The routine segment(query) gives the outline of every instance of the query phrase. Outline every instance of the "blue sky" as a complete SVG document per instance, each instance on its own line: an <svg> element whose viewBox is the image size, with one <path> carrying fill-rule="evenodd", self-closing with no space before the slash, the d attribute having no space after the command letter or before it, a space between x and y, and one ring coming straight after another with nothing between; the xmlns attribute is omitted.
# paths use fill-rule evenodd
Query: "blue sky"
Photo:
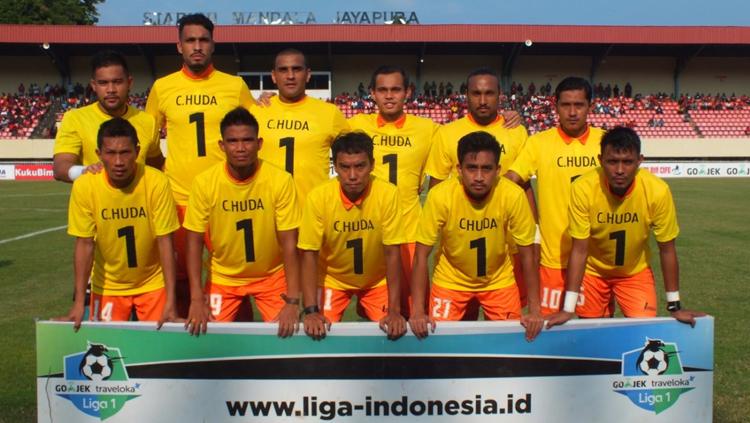
<svg viewBox="0 0 750 423"><path fill-rule="evenodd" d="M254 0L107 0L99 7L100 25L142 25L145 13L156 12L164 19L178 12L206 12L215 13L219 24L234 24L233 12L242 12L246 18L250 12L290 11L305 19L311 11L318 23L330 23L343 11L369 12L382 11L414 11L421 24L463 23L626 25L693 25L750 26L750 3L746 0L687 0L683 1L665 0L486 0L398 0L359 1L289 0L262 1Z"/></svg>

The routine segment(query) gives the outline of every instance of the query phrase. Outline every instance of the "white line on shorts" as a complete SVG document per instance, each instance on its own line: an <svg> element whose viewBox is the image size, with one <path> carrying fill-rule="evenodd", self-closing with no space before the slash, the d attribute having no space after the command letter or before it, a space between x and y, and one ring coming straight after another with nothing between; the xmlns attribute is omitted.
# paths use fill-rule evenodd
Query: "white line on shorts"
<svg viewBox="0 0 750 423"><path fill-rule="evenodd" d="M32 237L46 233L56 231L67 228L67 225L63 225L61 226L55 227L42 230L33 232L15 237L2 240L0 240L0 244L3 244L23 239Z"/></svg>

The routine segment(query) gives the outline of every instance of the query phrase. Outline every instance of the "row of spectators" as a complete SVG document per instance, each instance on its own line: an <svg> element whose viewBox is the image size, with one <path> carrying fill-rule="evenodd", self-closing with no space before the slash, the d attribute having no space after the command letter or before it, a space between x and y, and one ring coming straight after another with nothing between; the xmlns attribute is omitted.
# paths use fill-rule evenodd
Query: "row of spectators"
<svg viewBox="0 0 750 423"><path fill-rule="evenodd" d="M49 109L51 100L42 95L16 95L2 94L0 97L0 137L8 138L13 137L28 137L36 126L39 120L46 114Z"/></svg>

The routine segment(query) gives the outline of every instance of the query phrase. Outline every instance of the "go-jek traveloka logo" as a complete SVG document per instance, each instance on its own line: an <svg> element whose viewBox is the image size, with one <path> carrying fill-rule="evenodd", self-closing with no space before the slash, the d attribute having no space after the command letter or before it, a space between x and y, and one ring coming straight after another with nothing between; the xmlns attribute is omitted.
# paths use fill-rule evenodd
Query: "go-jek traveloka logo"
<svg viewBox="0 0 750 423"><path fill-rule="evenodd" d="M72 402L75 407L86 414L104 420L112 416L121 410L127 401L138 397L142 385L129 382L128 376L120 350L109 346L89 342L87 351L69 355L64 357L64 378L66 383L55 386L57 395Z"/></svg>
<svg viewBox="0 0 750 423"><path fill-rule="evenodd" d="M626 378L616 380L613 384L614 391L626 396L636 405L648 411L652 411L658 414L672 406L682 394L694 389L695 376L683 376L683 370L676 343L667 343L657 339L647 339L643 347L626 352L622 356L622 363L621 374Z"/></svg>

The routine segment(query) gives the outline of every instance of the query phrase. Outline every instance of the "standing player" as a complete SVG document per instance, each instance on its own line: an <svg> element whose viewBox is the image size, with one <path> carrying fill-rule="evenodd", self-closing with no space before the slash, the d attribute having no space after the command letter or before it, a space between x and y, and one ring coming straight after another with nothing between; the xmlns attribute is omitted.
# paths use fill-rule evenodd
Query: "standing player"
<svg viewBox="0 0 750 423"><path fill-rule="evenodd" d="M305 57L300 51L293 49L286 49L277 54L271 76L279 91L279 95L271 98L269 107L254 107L250 110L257 118L260 124L260 136L265 142L264 147L260 152L260 158L286 170L293 175L302 205L307 195L313 188L329 179L330 147L335 137L349 129L344 116L335 105L306 95L306 86L311 74Z"/></svg>
<svg viewBox="0 0 750 423"><path fill-rule="evenodd" d="M216 70L211 62L214 50L213 23L201 13L182 16L178 23L179 40L176 48L183 57L183 69L155 81L147 100L146 111L155 117L159 127L167 126L167 158L165 168L178 210L178 218L183 221L193 178L198 173L225 159L216 140L220 139L219 126L221 119L230 111L239 106L249 108L254 102L251 93L242 79ZM188 285L185 263L185 231L181 228L175 235L175 248L177 253L178 305L180 316L186 316L189 303Z"/></svg>
<svg viewBox="0 0 750 423"><path fill-rule="evenodd" d="M400 286L401 268L400 249L406 238L401 225L398 201L398 189L390 183L371 176L374 163L372 140L363 132L352 132L338 137L332 145L333 163L339 176L315 188L309 195L305 204L298 245L302 253L302 284L305 307L303 311L305 332L315 339L324 338L331 321L336 322L340 320L353 295L357 295L359 314L371 320L378 321L391 340L402 336L406 330L405 321L400 312ZM318 304L324 306L322 315Z"/></svg>
<svg viewBox="0 0 750 423"><path fill-rule="evenodd" d="M417 338L427 336L429 325L434 330L435 320L461 320L472 300L478 300L489 320L521 319L528 340L533 340L542 328L538 290L538 276L533 257L534 219L523 190L510 181L499 176L500 168L501 147L493 136L485 132L473 132L461 138L458 145L459 176L439 185L429 192L419 224L412 285L414 309L410 324ZM523 273L530 294L529 313L521 318L521 304L513 273L513 267L508 247L508 236L512 237L521 257ZM427 260L432 248L440 239L440 252L436 257L428 316L424 300L429 283Z"/></svg>
<svg viewBox="0 0 750 423"><path fill-rule="evenodd" d="M596 160L603 131L588 125L587 118L591 102L591 86L586 80L576 77L567 77L558 84L555 91L556 109L559 119L559 125L530 137L521 153L505 176L522 186L526 185L534 174L537 178L539 227L541 235L540 281L542 300L542 313L547 315L558 311L564 285L565 271L571 247L571 241L568 231L567 209L569 204L571 181L598 165Z"/></svg>
<svg viewBox="0 0 750 423"><path fill-rule="evenodd" d="M98 134L97 153L103 165L104 172L83 175L74 183L70 198L68 234L76 237L74 261L75 294L74 305L65 319L73 321L77 330L83 317L86 284L91 276L93 294L90 315L93 320L112 321L127 321L134 309L139 321L158 321L159 328L163 322L175 320L175 270L172 234L179 226L167 178L161 172L136 162L139 151L136 129L124 118L115 118L102 124Z"/></svg>
<svg viewBox="0 0 750 423"><path fill-rule="evenodd" d="M253 295L264 321L279 320L279 337L291 336L297 327L299 304L299 264L296 246L301 213L296 198L296 191L291 176L284 171L257 158L263 141L257 137L259 123L245 108L237 108L227 114L221 122L222 139L218 142L227 160L216 164L196 177L193 182L184 224L187 234L187 262L192 300L187 325L192 333L205 332L208 318L201 281L204 238L208 229L211 248L210 268L206 290L209 296L211 313L216 320L226 322L235 320L244 297Z"/></svg>
<svg viewBox="0 0 750 423"><path fill-rule="evenodd" d="M394 66L381 66L373 73L370 83L370 93L378 107L378 114L359 114L349 119L349 124L353 130L361 130L373 139L375 164L373 174L398 186L407 244L403 245L401 255L403 269L402 280L401 310L408 318L409 310L409 285L411 278L412 259L414 254L416 230L421 208L419 195L424 178L424 165L430 150L435 133L440 126L430 119L404 113L404 103L411 95L408 77L402 68Z"/></svg>
<svg viewBox="0 0 750 423"><path fill-rule="evenodd" d="M639 137L631 128L616 127L604 135L601 142L600 167L583 175L572 184L569 212L569 233L572 238L572 248L568 262L566 288L563 311L549 317L548 327L565 322L575 314L588 318L610 317L609 305L614 297L626 317L656 317L656 293L654 277L650 265L649 232L653 231L659 250L667 301L667 310L679 321L695 325L695 318L705 313L681 309L679 291L679 272L675 241L679 231L674 203L668 185L657 177L639 167L643 159Z"/></svg>
<svg viewBox="0 0 750 423"><path fill-rule="evenodd" d="M500 169L509 169L526 143L527 130L517 122L518 116L516 112L509 112L499 115L499 104L500 86L499 79L494 71L488 68L478 68L470 73L467 78L467 103L469 114L463 118L441 127L426 164L426 172L430 177L430 188L449 177L458 167L458 158L456 154L458 142L463 136L476 131L484 131L494 136L501 145ZM526 290L520 270L521 266L517 251L511 240L511 252L514 257L516 278L523 307L527 304ZM533 212L535 210L534 195L530 184L526 184L524 187ZM474 318L475 312L471 312L467 315Z"/></svg>
<svg viewBox="0 0 750 423"><path fill-rule="evenodd" d="M128 97L133 80L124 57L116 52L108 50L97 52L92 59L92 74L90 85L97 96L97 102L81 108L68 111L64 116L57 134L54 147L53 168L55 179L70 183L83 173L88 172L98 173L102 167L97 154L97 134L102 123L114 117L121 117L129 121L136 129L140 143L140 152L137 161L160 169L164 162L159 143L159 130L153 117L135 108L128 105Z"/></svg>

